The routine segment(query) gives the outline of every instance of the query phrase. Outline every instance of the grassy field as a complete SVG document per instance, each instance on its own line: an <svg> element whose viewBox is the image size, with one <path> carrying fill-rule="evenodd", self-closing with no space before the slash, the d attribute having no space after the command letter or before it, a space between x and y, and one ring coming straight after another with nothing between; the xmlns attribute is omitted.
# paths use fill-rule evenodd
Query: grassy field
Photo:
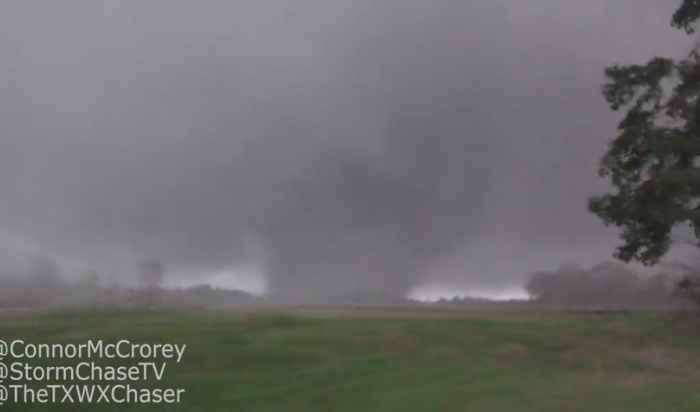
<svg viewBox="0 0 700 412"><path fill-rule="evenodd" d="M174 312L77 312L0 317L0 337L8 342L17 339L33 343L85 343L88 339L115 342L125 338L135 343L174 343L187 345L182 362L168 361L162 381L131 382L132 387L185 389L178 404L99 403L67 404L8 403L0 409L28 411L160 410L167 411L305 412L518 411L549 412L600 411L700 411L700 325L688 319L669 315L634 314L602 315L535 314L439 316L358 315L302 317L286 315L215 312L180 313ZM22 361L35 367L77 365L81 360L34 359ZM101 366L135 366L139 360L94 360ZM25 382L34 390L54 382ZM20 361L6 356L5 365ZM95 382L102 385L121 384L125 382ZM87 382L60 382L64 384L91 384ZM5 380L4 385L21 383Z"/></svg>

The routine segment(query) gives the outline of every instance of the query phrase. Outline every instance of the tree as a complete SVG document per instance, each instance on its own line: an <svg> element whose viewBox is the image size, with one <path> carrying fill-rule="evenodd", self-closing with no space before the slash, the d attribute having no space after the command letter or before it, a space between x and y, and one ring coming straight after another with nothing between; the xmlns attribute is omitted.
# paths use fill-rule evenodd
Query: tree
<svg viewBox="0 0 700 412"><path fill-rule="evenodd" d="M47 256L41 255L37 255L32 259L30 269L30 276L33 281L46 286L53 285L59 283L60 277L58 266L54 260Z"/></svg>
<svg viewBox="0 0 700 412"><path fill-rule="evenodd" d="M163 265L161 262L154 260L148 260L150 261L145 261L139 264L138 272L139 280L144 291L144 295L147 304L153 304L157 297L157 293L165 276L165 270Z"/></svg>
<svg viewBox="0 0 700 412"><path fill-rule="evenodd" d="M607 80L602 92L613 111L627 109L626 114L618 126L618 135L610 144L600 163L599 174L613 183L615 193L590 198L589 210L603 220L606 225L620 227L622 244L615 250L615 256L625 262L638 261L648 266L655 265L664 257L675 240L671 237L676 228L687 226L693 229L690 243L700 246L700 51L697 46L683 59L655 57L642 65L612 66L605 69ZM672 26L693 35L700 18L700 0L684 0L672 17Z"/></svg>
<svg viewBox="0 0 700 412"><path fill-rule="evenodd" d="M162 263L158 261L145 261L139 264L139 280L143 288L148 289L157 289L161 284L164 278L165 272Z"/></svg>
<svg viewBox="0 0 700 412"><path fill-rule="evenodd" d="M546 301L551 299L550 292L556 288L556 283L558 280L557 276L551 272L537 272L531 276L531 277L525 285L525 289L532 300Z"/></svg>
<svg viewBox="0 0 700 412"><path fill-rule="evenodd" d="M55 301L61 296L60 289L62 285L59 268L56 262L50 257L43 255L35 255L30 263L28 290L31 301L35 304L48 304Z"/></svg>
<svg viewBox="0 0 700 412"><path fill-rule="evenodd" d="M674 285L675 283L669 274L659 272L653 275L646 280L644 288L641 292L642 298L648 302L659 304L663 304L673 300L676 296L674 294L675 290Z"/></svg>
<svg viewBox="0 0 700 412"><path fill-rule="evenodd" d="M84 273L80 281L81 286L89 290L94 290L99 288L100 284L100 278L99 273L95 270L89 270Z"/></svg>
<svg viewBox="0 0 700 412"><path fill-rule="evenodd" d="M566 265L553 272L538 272L532 275L525 287L531 298L534 302L543 304L579 308L602 308L615 309L639 307L677 307L682 301L678 299L679 295L672 294L672 280L667 274L660 274L647 278L640 277L621 264L609 263L605 263L586 269L575 270L576 266ZM693 298L692 292L700 299L700 287L692 287L685 292L686 297Z"/></svg>

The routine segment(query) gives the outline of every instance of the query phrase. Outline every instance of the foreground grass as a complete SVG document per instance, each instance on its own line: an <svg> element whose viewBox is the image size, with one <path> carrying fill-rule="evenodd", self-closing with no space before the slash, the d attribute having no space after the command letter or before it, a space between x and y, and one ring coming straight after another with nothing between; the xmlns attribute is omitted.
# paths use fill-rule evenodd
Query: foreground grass
<svg viewBox="0 0 700 412"><path fill-rule="evenodd" d="M420 317L315 319L268 315L262 316L225 313L102 312L0 317L0 338L9 341L17 339L35 343L84 343L87 339L115 342L123 338L135 342L188 344L182 363L167 362L163 381L133 382L134 387L186 389L180 404L6 404L4 410L39 411L86 410L130 410L271 412L418 411L539 411L700 411L700 330L690 322L666 315L551 315L460 317ZM30 365L76 365L78 360L27 360ZM102 365L135 365L138 360L95 360ZM37 388L52 382L27 382L30 387Z"/></svg>

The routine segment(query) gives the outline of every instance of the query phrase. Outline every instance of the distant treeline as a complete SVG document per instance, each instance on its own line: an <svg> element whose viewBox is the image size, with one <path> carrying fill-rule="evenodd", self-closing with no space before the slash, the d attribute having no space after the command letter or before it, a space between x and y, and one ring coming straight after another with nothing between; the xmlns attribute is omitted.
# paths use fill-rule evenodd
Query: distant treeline
<svg viewBox="0 0 700 412"><path fill-rule="evenodd" d="M165 270L161 264L151 261L143 263L137 267L138 286L124 286L101 278L97 272L89 271L81 276L63 276L58 267L51 259L40 257L33 261L27 273L0 273L0 309L17 308L58 307L90 305L171 305L204 306L236 304L250 300L254 296L242 291L218 289L206 284L177 289L160 287L165 276Z"/></svg>
<svg viewBox="0 0 700 412"><path fill-rule="evenodd" d="M629 309L658 309L693 308L693 302L700 304L700 279L684 276L661 273L651 276L641 276L621 264L605 263L587 269L571 264L550 272L538 272L532 275L526 283L525 288L531 299L527 301L498 302L467 297L439 300L436 305L446 304L477 309L527 309L531 308L624 310ZM58 267L51 259L40 257L32 262L27 273L0 274L0 308L20 308L95 305L170 305L201 306L233 305L251 302L255 297L243 291L218 289L206 284L180 289L165 288L161 286L166 276L166 268L157 261L144 261L135 268L137 286L124 286L102 279L96 271L89 271L80 276L63 276ZM342 300L359 304L383 303L416 304L408 300L392 300L381 296Z"/></svg>
<svg viewBox="0 0 700 412"><path fill-rule="evenodd" d="M56 307L95 305L126 305L130 306L165 305L203 306L232 305L249 301L255 297L243 291L218 289L206 284L177 289L165 288L146 289L141 287L129 287L116 284L100 285L89 285L82 282L73 282L62 280L58 282L46 283L23 277L0 276L0 309L13 308Z"/></svg>
<svg viewBox="0 0 700 412"><path fill-rule="evenodd" d="M555 271L535 273L524 286L535 303L568 307L594 307L619 309L653 307L684 307L690 305L690 301L679 287L680 277L661 272L651 276L641 276L621 264L605 263L586 269L572 264L566 265Z"/></svg>

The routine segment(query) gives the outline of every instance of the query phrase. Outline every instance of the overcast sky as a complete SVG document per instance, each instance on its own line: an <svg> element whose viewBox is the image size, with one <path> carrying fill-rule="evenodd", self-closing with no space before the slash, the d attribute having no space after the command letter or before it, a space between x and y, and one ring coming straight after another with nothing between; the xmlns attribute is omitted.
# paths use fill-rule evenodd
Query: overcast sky
<svg viewBox="0 0 700 412"><path fill-rule="evenodd" d="M439 282L499 285L522 281L532 270L549 268L571 258L593 263L609 258L617 238L586 212L586 197L606 189L596 172L596 161L615 132L615 118L599 94L604 66L619 62L642 62L656 54L679 55L687 42L668 24L676 2L664 0L100 0L8 0L0 3L0 257L9 268L38 249L67 262L125 276L141 258L159 258L176 271L195 274L215 272L243 258L264 261L274 289L299 295L385 289L402 290L428 279Z"/></svg>

